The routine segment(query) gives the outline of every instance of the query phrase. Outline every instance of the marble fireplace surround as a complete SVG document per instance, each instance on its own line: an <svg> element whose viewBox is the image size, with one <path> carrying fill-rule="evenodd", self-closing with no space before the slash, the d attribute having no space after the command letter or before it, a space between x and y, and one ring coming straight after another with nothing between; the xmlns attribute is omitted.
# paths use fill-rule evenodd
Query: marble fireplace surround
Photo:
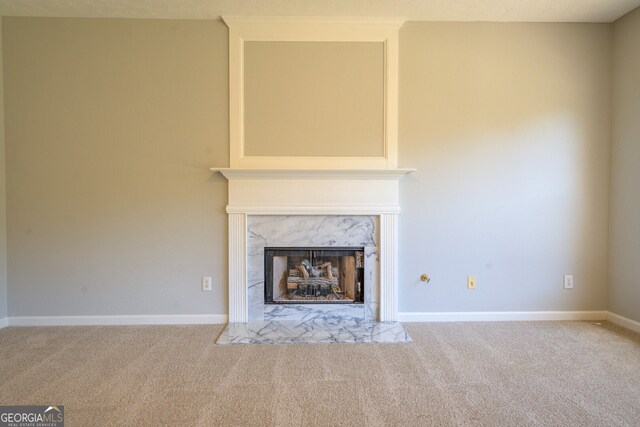
<svg viewBox="0 0 640 427"><path fill-rule="evenodd" d="M227 206L229 233L229 323L257 322L274 319L281 305L264 305L263 248L267 246L365 246L365 275L367 281L364 306L332 304L323 304L321 310L357 310L364 310L364 319L387 322L398 320L397 300L398 296L398 251L399 180L414 169L348 170L313 170L228 168L216 170L228 179L229 191L229 202ZM304 316L304 305L291 305L301 308L299 316ZM296 316L288 306L286 316Z"/></svg>
<svg viewBox="0 0 640 427"><path fill-rule="evenodd" d="M248 219L247 274L248 288L249 322L264 321L299 320L310 320L318 317L323 318L357 319L367 321L376 321L379 317L379 297L378 226L379 219L375 216L309 215L287 215L281 216L249 215ZM365 282L364 304L264 304L264 250L266 246L282 247L364 247L364 270Z"/></svg>

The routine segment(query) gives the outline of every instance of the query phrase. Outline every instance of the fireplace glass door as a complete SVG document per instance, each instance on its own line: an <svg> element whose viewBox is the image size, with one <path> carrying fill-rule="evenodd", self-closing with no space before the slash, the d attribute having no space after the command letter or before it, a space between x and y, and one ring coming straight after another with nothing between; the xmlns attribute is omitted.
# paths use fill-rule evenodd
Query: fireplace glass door
<svg viewBox="0 0 640 427"><path fill-rule="evenodd" d="M360 247L288 248L265 247L265 303L285 304L290 303L364 303L364 248Z"/></svg>

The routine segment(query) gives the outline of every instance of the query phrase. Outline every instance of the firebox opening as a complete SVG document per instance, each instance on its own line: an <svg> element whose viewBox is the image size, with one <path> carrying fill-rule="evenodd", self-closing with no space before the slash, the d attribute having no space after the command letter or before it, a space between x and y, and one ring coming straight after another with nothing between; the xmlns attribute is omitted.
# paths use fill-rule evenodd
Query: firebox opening
<svg viewBox="0 0 640 427"><path fill-rule="evenodd" d="M265 303L284 304L315 303L364 303L364 247L336 247L306 248L302 247L284 248L265 247Z"/></svg>

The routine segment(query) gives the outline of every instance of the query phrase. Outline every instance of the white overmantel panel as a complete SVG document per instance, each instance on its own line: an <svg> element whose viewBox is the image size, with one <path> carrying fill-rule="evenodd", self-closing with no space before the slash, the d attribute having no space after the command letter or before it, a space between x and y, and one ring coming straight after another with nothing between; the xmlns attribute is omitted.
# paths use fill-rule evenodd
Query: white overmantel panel
<svg viewBox="0 0 640 427"><path fill-rule="evenodd" d="M294 17L272 17L222 16L229 29L230 150L230 165L234 168L274 168L307 169L312 168L325 169L329 167L344 169L357 168L393 169L397 167L398 123L398 33L405 20L401 18L378 18ZM248 156L245 152L245 131L244 127L245 101L245 72L244 44L249 41L270 42L371 42L383 44L384 60L380 65L384 74L383 92L384 96L383 126L384 132L384 154L379 157L316 157Z"/></svg>

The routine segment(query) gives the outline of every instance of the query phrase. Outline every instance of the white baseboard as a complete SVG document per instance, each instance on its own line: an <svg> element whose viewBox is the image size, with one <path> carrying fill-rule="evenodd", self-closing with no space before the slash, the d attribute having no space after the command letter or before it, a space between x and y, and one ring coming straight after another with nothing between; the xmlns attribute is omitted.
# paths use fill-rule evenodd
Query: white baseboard
<svg viewBox="0 0 640 427"><path fill-rule="evenodd" d="M409 312L399 313L399 322L451 322L474 321L552 321L607 320L607 311L500 311L498 312Z"/></svg>
<svg viewBox="0 0 640 427"><path fill-rule="evenodd" d="M502 311L504 312L407 312L399 313L399 322L451 322L474 321L553 321L608 320L618 325L640 333L640 322L606 311L542 311L520 312ZM214 315L122 315L100 316L23 316L7 317L0 319L0 329L9 326L53 326L94 325L170 325L193 324L223 324L228 322L228 317L225 313Z"/></svg>
<svg viewBox="0 0 640 427"><path fill-rule="evenodd" d="M8 326L76 326L83 325L87 326L92 325L172 325L195 324L222 324L227 323L228 317L226 314L216 314L212 315L117 315L95 316L24 316L8 317Z"/></svg>
<svg viewBox="0 0 640 427"><path fill-rule="evenodd" d="M608 311L607 316L607 320L613 323L618 325L636 332L640 332L640 322L636 321L614 313Z"/></svg>

